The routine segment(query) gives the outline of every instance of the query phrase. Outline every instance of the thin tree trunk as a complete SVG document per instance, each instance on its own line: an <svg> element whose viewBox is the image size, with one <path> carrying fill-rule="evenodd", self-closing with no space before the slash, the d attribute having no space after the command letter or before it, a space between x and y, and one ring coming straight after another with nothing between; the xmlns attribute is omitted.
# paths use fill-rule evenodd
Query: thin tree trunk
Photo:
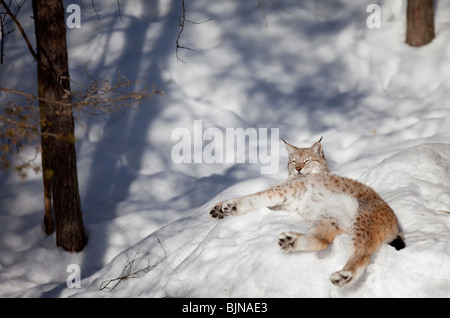
<svg viewBox="0 0 450 318"><path fill-rule="evenodd" d="M42 141L42 159L45 199L45 211L44 224L52 224L50 203L53 203L54 224L56 232L56 244L66 250L73 252L81 251L86 244L86 237L82 217L77 174L73 113L71 108L61 104L39 101ZM67 103L71 102L66 39L65 18L65 11L61 0L32 0L34 17L37 49L38 75L38 96L50 100ZM51 232L49 227L46 232Z"/></svg>
<svg viewBox="0 0 450 318"><path fill-rule="evenodd" d="M433 40L435 36L434 23L434 15L433 0L408 0L407 7L407 30L406 43L413 47L421 46L425 45L429 43Z"/></svg>

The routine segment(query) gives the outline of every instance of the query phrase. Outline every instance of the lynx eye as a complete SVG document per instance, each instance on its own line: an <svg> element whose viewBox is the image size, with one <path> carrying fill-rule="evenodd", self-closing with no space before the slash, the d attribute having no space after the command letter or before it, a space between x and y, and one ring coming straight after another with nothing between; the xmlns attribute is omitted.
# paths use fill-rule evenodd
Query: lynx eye
<svg viewBox="0 0 450 318"><path fill-rule="evenodd" d="M311 161L311 159L306 159L302 162L305 164Z"/></svg>
<svg viewBox="0 0 450 318"><path fill-rule="evenodd" d="M296 164L296 160L294 159L292 159L291 163L294 164Z"/></svg>

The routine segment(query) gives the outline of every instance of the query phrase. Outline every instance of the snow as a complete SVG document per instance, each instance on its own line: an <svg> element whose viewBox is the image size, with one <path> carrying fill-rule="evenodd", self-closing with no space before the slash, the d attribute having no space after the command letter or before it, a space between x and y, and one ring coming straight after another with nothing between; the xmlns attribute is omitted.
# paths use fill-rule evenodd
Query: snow
<svg viewBox="0 0 450 318"><path fill-rule="evenodd" d="M450 297L450 262L450 111L448 103L450 99L450 4L438 0L436 10L436 39L426 47L412 48L404 44L406 17L406 1L378 1L381 11L381 29L369 29L366 24L368 1L339 0L332 4L310 0L266 2L264 10L255 2L198 0L186 2L188 19L195 21L213 20L199 24L186 23L180 43L197 51L179 50L180 56L186 63L176 59L175 49L181 1L123 1L121 19L116 6L107 1L95 1L103 20L82 10L81 29L67 29L71 77L78 83L87 83L84 66L94 78L115 77L118 69L131 80L143 80L160 87L167 83L164 96L155 96L136 110L121 110L110 115L85 118L76 130L79 179L84 222L88 230L89 243L80 254L66 253L55 246L55 235L47 236L42 232L43 194L41 175L31 173L24 181L12 172L0 171L0 297ZM287 155L282 142L268 139L267 150L279 160L279 170L263 175L261 168L267 165L256 148L249 147L247 161L241 163L229 156L235 145L222 148L211 139L204 139L198 150L205 152L208 145L223 150L225 162L175 163L171 151L178 141L171 138L176 129L190 132L194 148L196 120L202 120L201 133L223 134L225 146L226 129L278 129L279 136L298 146L309 146L323 136L324 149L332 172L362 181L375 189L393 208L405 233L406 248L399 251L388 245L382 246L359 281L350 287L339 288L330 283L329 275L342 267L350 253L348 235L339 235L327 250L317 253L282 253L277 243L277 236L286 230L306 231L309 225L296 213L261 208L243 215L216 221L209 218L208 209L219 201L255 192L282 182L287 176ZM16 33L0 71L0 86L36 91L34 66L26 48ZM20 15L28 34L33 34L30 9L24 8ZM80 288L69 288L73 272L72 263L80 268ZM116 280L128 265L138 273L125 280Z"/></svg>

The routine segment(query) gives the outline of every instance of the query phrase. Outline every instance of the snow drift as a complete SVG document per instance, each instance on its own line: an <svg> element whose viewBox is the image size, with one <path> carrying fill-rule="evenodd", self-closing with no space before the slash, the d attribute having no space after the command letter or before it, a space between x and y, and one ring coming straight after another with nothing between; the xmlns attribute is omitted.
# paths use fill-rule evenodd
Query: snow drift
<svg viewBox="0 0 450 318"><path fill-rule="evenodd" d="M365 275L351 287L338 288L330 283L328 276L344 264L350 252L349 236L345 234L339 235L327 250L320 252L286 254L281 251L275 239L281 231L294 230L305 231L309 226L296 213L284 211L271 211L265 207L240 216L232 216L219 221L212 220L208 214L208 208L217 201L266 188L268 184L263 179L243 182L226 191L192 213L162 228L118 255L103 274L95 280L83 295L107 296L111 293L116 296L179 297L331 297L349 296L368 297L449 297L450 268L441 265L450 262L450 212L446 210L450 205L450 144L424 144L403 151L388 158L364 174L363 181L377 190L395 211L404 230L407 247L399 251L385 244L373 257ZM99 292L99 286L118 277L131 259L136 260L132 272L148 267L148 271L130 279L121 281L112 291L105 289Z"/></svg>
<svg viewBox="0 0 450 318"><path fill-rule="evenodd" d="M436 38L426 47L414 48L405 45L406 0L379 1L382 28L369 28L367 8L374 0L296 1L287 0L265 1L264 9L255 1L186 1L187 19L203 23L186 25L180 40L182 45L197 51L179 50L180 56L186 63L177 60L175 50L182 2L162 0L121 0L121 17L114 1L96 0L95 5L102 19L98 20L89 3L81 13L81 29L67 29L70 72L76 90L90 83L85 73L86 64L91 77L100 80L116 78L117 69L131 81L147 80L149 86L165 87L165 95L152 98L135 111L123 110L110 115L89 117L76 128L79 182L84 222L89 232L89 243L81 254L68 254L56 248L54 235L47 237L41 231L43 212L42 176L32 174L23 182L13 173L0 171L0 297L6 297L174 297L189 296L310 297L381 296L450 297L449 244L450 191L449 186L450 92L450 2L436 1L435 18ZM310 145L321 137L330 168L335 173L362 181L375 188L394 209L405 232L407 247L399 252L387 244L377 252L359 284L341 290L330 283L328 276L343 266L348 254L348 236L340 235L328 250L320 253L281 253L277 243L278 233L288 230L304 231L309 227L297 214L259 209L242 216L227 218L219 222L209 219L208 210L217 201L261 190L279 183L287 176L285 147L280 144L278 173L261 175L262 163L176 163L170 155L175 143L170 136L179 128L192 132L196 120L201 120L204 129L211 128L224 132L228 128L278 129L279 136L300 147ZM32 93L37 91L34 63L18 31L7 37L5 64L0 66L0 85ZM18 16L32 42L34 33L31 7L25 4ZM80 288L69 288L67 281L74 273L72 264L79 267ZM254 149L249 149L248 156L259 156ZM64 6L80 1L64 0ZM11 98L1 94L2 101Z"/></svg>

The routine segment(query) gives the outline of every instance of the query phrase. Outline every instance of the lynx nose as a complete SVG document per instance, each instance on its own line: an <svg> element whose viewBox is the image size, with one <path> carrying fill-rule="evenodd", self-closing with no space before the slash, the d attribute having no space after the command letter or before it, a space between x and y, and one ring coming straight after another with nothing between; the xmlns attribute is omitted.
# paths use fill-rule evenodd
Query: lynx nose
<svg viewBox="0 0 450 318"><path fill-rule="evenodd" d="M299 167L294 168L298 171L296 172L299 172L303 169L300 167Z"/></svg>

